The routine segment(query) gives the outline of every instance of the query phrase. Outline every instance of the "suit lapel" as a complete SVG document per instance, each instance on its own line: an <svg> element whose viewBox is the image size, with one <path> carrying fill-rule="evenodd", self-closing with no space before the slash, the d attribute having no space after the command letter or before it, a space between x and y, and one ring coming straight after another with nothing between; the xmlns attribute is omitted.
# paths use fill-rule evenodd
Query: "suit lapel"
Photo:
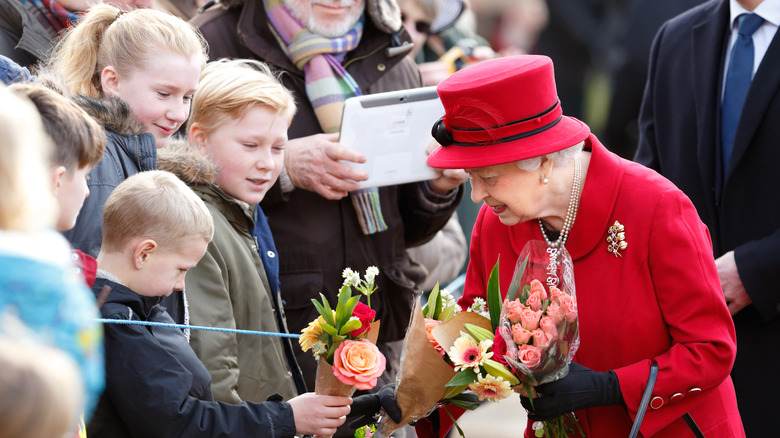
<svg viewBox="0 0 780 438"><path fill-rule="evenodd" d="M738 164L751 142L759 126L763 120L763 116L780 86L780 36L780 30L775 35L751 83L742 112L736 134L731 158L728 169L727 178Z"/></svg>
<svg viewBox="0 0 780 438"><path fill-rule="evenodd" d="M720 175L720 136L716 134L720 131L720 92L723 74L723 59L727 25L729 18L729 1L721 1L715 7L705 11L700 20L692 29L692 56L690 60L692 65L696 112L697 146L697 155L700 174L708 206L712 214L715 212L715 193L720 193L721 180Z"/></svg>

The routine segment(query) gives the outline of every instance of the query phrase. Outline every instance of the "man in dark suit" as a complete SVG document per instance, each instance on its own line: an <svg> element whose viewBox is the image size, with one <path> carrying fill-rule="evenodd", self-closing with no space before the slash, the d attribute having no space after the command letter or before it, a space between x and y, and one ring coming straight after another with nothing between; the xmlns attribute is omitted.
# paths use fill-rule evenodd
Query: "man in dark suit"
<svg viewBox="0 0 780 438"><path fill-rule="evenodd" d="M780 36L776 33L780 22L780 0L712 0L666 22L658 32L651 51L649 75L639 120L640 138L635 160L655 169L672 181L690 197L710 231L722 287L736 326L738 351L732 374L742 418L748 437L780 436L780 423L776 418L780 410L780 380L777 376L777 364L780 359L780 181L778 173L780 157ZM744 59L733 47L741 40L752 47L743 96L733 105L732 59ZM759 17L753 29L744 32L742 13L752 12ZM680 297L680 305L685 305L685 297Z"/></svg>

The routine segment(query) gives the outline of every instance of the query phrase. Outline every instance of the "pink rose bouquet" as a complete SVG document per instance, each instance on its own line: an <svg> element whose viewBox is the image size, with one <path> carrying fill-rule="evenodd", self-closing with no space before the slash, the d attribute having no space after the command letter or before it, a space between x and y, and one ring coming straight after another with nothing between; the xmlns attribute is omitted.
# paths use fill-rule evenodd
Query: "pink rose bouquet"
<svg viewBox="0 0 780 438"><path fill-rule="evenodd" d="M298 341L303 351L311 350L318 363L315 392L319 394L351 396L356 389L368 390L376 386L378 377L385 371L386 359L375 345L378 334L379 322L375 320L376 312L370 308L370 296L377 290L373 283L379 269L369 266L363 279L356 273L348 268L343 271L344 282L339 292L337 305L332 309L326 297L321 294L321 301L311 300L320 316L303 329ZM352 295L352 286L367 297L368 305L360 302L361 295Z"/></svg>
<svg viewBox="0 0 780 438"><path fill-rule="evenodd" d="M543 241L529 241L520 254L513 279L503 303L494 345L501 344L500 348L493 348L493 359L509 366L517 377L525 386L528 393L532 392L530 387L560 379L568 373L568 367L579 345L577 310L572 260L565 248L550 247ZM567 437L581 431L573 414L569 413L557 419L546 422L534 422L533 427L537 437Z"/></svg>

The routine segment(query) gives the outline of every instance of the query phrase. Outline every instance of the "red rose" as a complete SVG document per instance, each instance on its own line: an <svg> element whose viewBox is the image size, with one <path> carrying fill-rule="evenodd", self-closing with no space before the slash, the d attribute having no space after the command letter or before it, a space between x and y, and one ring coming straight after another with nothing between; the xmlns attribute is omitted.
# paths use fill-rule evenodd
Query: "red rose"
<svg viewBox="0 0 780 438"><path fill-rule="evenodd" d="M505 358L507 351L507 346L506 341L499 331L502 329L499 327L496 332L497 332L493 342L492 350L493 354L492 359L501 364L509 368L509 365Z"/></svg>
<svg viewBox="0 0 780 438"><path fill-rule="evenodd" d="M350 334L351 337L356 338L360 336L369 331L371 322L373 322L376 315L376 311L370 308L366 305L360 302L359 301L353 311L352 316L358 318L361 323L361 327L357 329L352 331Z"/></svg>

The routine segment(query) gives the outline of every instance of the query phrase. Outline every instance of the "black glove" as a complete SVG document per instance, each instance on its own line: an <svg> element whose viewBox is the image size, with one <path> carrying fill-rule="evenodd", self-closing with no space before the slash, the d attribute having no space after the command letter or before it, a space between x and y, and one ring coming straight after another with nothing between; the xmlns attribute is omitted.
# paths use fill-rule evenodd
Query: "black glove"
<svg viewBox="0 0 780 438"><path fill-rule="evenodd" d="M598 372L576 363L571 362L568 375L559 380L537 386L536 390L539 396L533 399L533 408L529 398L521 396L521 404L529 411L528 418L534 421L543 421L552 419L573 411L600 406L623 404L624 402L617 377L614 371Z"/></svg>
<svg viewBox="0 0 780 438"><path fill-rule="evenodd" d="M396 384L388 384L383 387L376 393L363 395L353 398L350 415L359 415L358 418L349 423L349 427L353 429L357 429L366 425L376 423L374 416L383 408L390 418L397 423L401 422L402 416L401 410L394 399Z"/></svg>

